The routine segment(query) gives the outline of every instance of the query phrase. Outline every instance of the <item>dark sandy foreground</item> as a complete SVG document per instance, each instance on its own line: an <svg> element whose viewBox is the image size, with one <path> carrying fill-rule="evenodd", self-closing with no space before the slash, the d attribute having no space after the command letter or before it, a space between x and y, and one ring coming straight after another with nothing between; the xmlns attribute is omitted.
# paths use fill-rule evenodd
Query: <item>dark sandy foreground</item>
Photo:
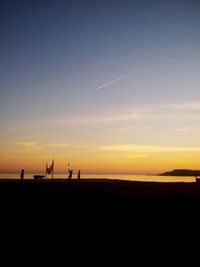
<svg viewBox="0 0 200 267"><path fill-rule="evenodd" d="M23 260L25 255L34 260L41 256L47 259L66 260L88 260L93 258L98 261L103 261L104 257L108 256L112 259L127 259L151 262L159 261L158 257L165 261L170 260L175 257L179 260L191 260L200 255L200 184L192 183L157 183L104 180L81 180L79 184L77 181L57 180L40 181L28 180L23 181L11 180L0 180L0 211L1 218L0 222L1 250L2 255L16 255L16 260Z"/></svg>

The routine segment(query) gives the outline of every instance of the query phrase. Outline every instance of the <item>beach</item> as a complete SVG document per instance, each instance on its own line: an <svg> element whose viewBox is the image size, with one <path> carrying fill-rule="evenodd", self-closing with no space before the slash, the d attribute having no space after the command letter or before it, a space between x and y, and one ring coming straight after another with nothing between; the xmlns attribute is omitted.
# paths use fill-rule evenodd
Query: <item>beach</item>
<svg viewBox="0 0 200 267"><path fill-rule="evenodd" d="M2 180L0 182L1 224L1 246L3 243L3 250L11 252L20 251L37 251L37 255L41 252L58 252L64 255L70 255L82 252L92 254L101 252L103 256L106 251L117 253L128 252L135 257L144 253L149 255L153 253L167 253L169 257L178 253L188 253L196 249L192 241L193 237L198 238L199 234L197 230L200 222L199 210L200 202L200 185L195 183L159 183L106 180L85 179L80 181L59 179L55 180Z"/></svg>

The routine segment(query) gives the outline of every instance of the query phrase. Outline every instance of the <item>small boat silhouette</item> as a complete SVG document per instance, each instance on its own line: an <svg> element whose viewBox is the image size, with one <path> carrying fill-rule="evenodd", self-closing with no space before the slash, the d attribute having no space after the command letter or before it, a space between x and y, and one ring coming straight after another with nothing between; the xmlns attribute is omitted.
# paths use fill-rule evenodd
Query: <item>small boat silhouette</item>
<svg viewBox="0 0 200 267"><path fill-rule="evenodd" d="M36 179L42 179L46 177L43 175L33 175L33 178Z"/></svg>

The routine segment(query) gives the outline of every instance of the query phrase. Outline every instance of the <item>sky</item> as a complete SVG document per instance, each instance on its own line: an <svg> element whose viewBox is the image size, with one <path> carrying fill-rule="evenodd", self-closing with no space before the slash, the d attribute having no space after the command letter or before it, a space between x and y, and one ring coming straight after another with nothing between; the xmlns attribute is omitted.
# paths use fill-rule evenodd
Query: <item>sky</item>
<svg viewBox="0 0 200 267"><path fill-rule="evenodd" d="M179 168L200 169L200 2L193 0L154 1L148 0L94 1L66 1L40 0L14 1L0 1L0 34L1 38L0 47L0 172L18 171L22 168L30 172L44 170L46 163L54 159L56 172L66 172L68 162L75 169L81 169L84 173L131 174L158 173L171 169Z"/></svg>

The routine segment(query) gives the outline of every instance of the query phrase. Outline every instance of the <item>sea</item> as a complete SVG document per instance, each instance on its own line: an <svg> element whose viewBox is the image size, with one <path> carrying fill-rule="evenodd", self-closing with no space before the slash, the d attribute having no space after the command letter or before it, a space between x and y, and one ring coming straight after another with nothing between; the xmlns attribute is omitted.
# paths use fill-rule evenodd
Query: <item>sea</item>
<svg viewBox="0 0 200 267"><path fill-rule="evenodd" d="M81 174L81 179L104 179L119 180L134 181L155 182L194 182L196 181L194 176L170 176L150 175L130 175L124 174L126 175L120 174ZM20 179L20 173L0 173L0 179ZM67 174L55 173L54 175L54 179L67 179L68 176L68 172ZM41 173L25 173L24 178L25 179L33 179L33 175L38 174L43 174ZM77 174L72 175L72 179L77 179ZM51 179L51 175L49 175L48 178Z"/></svg>

